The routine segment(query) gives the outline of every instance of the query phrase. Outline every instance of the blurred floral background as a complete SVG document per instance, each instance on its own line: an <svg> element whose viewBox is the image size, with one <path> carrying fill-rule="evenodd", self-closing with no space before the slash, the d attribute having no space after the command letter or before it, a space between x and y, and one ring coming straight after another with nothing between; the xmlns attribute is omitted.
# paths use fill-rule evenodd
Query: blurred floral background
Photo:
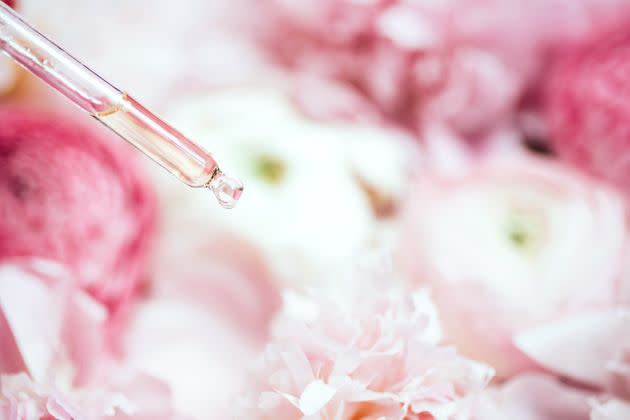
<svg viewBox="0 0 630 420"><path fill-rule="evenodd" d="M630 0L133 0L4 0L32 24L107 79L128 92L214 154L225 170L244 179L245 191L235 210L222 210L207 191L188 188L4 56L0 60L0 420L48 419L501 420L629 420L630 416Z"/></svg>

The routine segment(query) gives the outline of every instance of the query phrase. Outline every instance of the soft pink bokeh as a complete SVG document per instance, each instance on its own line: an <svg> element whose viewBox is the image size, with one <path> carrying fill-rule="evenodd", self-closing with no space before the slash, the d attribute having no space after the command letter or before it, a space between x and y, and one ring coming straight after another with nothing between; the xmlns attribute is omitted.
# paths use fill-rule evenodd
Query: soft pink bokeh
<svg viewBox="0 0 630 420"><path fill-rule="evenodd" d="M629 297L622 294L628 233L625 202L616 192L605 185L551 160L535 158L523 158L516 161L482 165L454 176L426 175L419 180L412 194L402 222L402 236L399 252L401 267L413 283L429 285L434 292L447 337L466 355L491 364L501 376L508 376L519 371L536 368L536 364L515 347L513 340L518 333L557 320L627 302Z"/></svg>
<svg viewBox="0 0 630 420"><path fill-rule="evenodd" d="M0 259L19 257L36 257L63 262L74 271L82 289L87 291L111 310L116 309L133 295L146 273L146 264L154 224L155 204L154 197L137 165L136 156L131 148L110 137L59 115L47 115L32 111L4 108L0 110L0 224Z"/></svg>
<svg viewBox="0 0 630 420"><path fill-rule="evenodd" d="M424 124L447 124L467 139L475 141L505 123L513 124L525 95L536 87L547 60L547 55L553 48L587 36L598 27L628 16L629 4L620 0L591 1L556 0L552 1L454 0L439 2L421 2L409 0L386 1L310 0L297 3L285 0L266 0L263 4L263 31L259 33L276 61L294 71L332 79L343 83L396 122L422 130ZM323 92L313 89L303 91L303 95L316 103L324 102ZM329 108L336 109L335 101L329 101Z"/></svg>

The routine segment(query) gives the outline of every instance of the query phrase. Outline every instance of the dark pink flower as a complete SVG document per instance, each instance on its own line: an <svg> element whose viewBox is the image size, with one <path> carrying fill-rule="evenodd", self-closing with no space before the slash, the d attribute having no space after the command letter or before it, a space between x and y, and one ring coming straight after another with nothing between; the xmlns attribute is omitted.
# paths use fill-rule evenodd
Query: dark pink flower
<svg viewBox="0 0 630 420"><path fill-rule="evenodd" d="M49 116L13 109L0 109L0 260L16 257L39 257L64 263L74 271L81 287L110 309L116 308L128 297L133 294L144 273L146 257L153 227L155 208L154 199L135 162L132 150L117 139L79 125L63 116Z"/></svg>
<svg viewBox="0 0 630 420"><path fill-rule="evenodd" d="M626 76L630 70L630 31L625 30L597 38L556 63L551 73L547 94L547 116L554 145L560 155L585 170L603 177L615 183L626 192L630 191L630 79Z"/></svg>

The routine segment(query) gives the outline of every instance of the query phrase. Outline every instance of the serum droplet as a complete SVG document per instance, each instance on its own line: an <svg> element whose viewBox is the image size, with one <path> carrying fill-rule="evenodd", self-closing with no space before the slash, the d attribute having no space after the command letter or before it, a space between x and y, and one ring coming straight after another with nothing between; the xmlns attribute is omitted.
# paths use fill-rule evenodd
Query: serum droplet
<svg viewBox="0 0 630 420"><path fill-rule="evenodd" d="M244 187L240 180L230 177L220 172L219 172L208 186L215 196L221 206L227 209L233 208L237 203L243 191Z"/></svg>

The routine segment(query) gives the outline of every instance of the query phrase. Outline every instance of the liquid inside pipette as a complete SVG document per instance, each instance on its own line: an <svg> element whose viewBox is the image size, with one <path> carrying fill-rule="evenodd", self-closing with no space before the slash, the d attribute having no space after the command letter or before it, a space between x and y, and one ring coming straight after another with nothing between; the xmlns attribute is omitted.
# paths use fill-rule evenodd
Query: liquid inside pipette
<svg viewBox="0 0 630 420"><path fill-rule="evenodd" d="M185 183L193 187L206 187L214 194L220 205L226 208L234 208L243 191L243 184L238 180L228 176L222 172L213 157L183 135L138 104L134 99L123 93L115 105L106 111L94 113L91 115L116 133L128 141L145 154L149 156L163 167Z"/></svg>

